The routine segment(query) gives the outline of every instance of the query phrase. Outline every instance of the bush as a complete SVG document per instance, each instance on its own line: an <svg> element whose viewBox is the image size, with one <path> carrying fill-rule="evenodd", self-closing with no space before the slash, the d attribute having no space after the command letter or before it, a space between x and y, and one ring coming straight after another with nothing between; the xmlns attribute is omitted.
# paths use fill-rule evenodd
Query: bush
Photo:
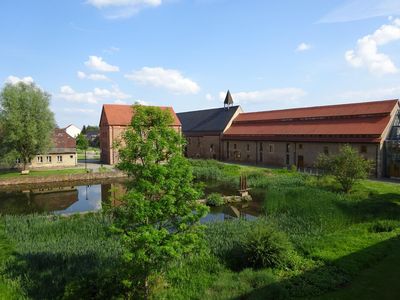
<svg viewBox="0 0 400 300"><path fill-rule="evenodd" d="M217 193L213 193L207 196L206 204L209 206L220 206L224 205L224 200L221 194Z"/></svg>
<svg viewBox="0 0 400 300"><path fill-rule="evenodd" d="M398 226L398 222L391 220L378 220L380 221L376 221L370 228L369 231L372 232L378 233L385 232L391 232L397 228Z"/></svg>
<svg viewBox="0 0 400 300"><path fill-rule="evenodd" d="M221 260L225 265L234 270L240 270L246 268L253 268L257 269L265 267L283 267L292 265L290 254L293 253L291 245L284 233L279 231L263 218L260 218L254 221L238 220L211 224L207 226L206 233L206 238L211 252Z"/></svg>
<svg viewBox="0 0 400 300"><path fill-rule="evenodd" d="M257 268L255 269L264 268L282 267L286 265L288 258L288 254L291 249L291 246L285 234L276 230L273 226L264 222L257 222L240 245L243 252L243 258L246 262L247 267Z"/></svg>

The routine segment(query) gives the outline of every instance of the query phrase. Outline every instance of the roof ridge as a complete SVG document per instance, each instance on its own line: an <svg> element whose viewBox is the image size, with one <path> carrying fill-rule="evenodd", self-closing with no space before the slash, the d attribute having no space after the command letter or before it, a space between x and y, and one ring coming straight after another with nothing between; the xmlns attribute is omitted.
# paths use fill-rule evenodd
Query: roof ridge
<svg viewBox="0 0 400 300"><path fill-rule="evenodd" d="M359 102L347 103L335 104L325 105L315 106L301 107L291 108L281 109L271 110L261 111L251 112L241 113L246 115L251 114L263 113L280 112L286 111L303 110L312 109L327 108L343 106L358 105L365 104L378 103L399 101L398 97L397 99L381 100L373 101Z"/></svg>
<svg viewBox="0 0 400 300"><path fill-rule="evenodd" d="M182 112L178 112L177 114L193 113L196 112L202 112L214 110L219 110L224 109L222 110L227 110L227 108L225 107L217 107L219 108L214 108L204 109L188 111ZM241 105L235 105L233 106L232 106L228 109L234 109L239 107Z"/></svg>

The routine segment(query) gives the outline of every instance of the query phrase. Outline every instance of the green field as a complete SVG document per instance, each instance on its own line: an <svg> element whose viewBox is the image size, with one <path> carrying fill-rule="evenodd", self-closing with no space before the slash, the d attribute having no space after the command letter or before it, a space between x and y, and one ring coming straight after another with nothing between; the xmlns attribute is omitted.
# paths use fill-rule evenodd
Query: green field
<svg viewBox="0 0 400 300"><path fill-rule="evenodd" d="M348 194L341 193L332 178L316 178L288 171L236 166L208 161L193 161L194 172L198 180L237 186L240 174L246 174L250 187L266 189L266 195L263 205L264 216L255 221L235 220L206 225L203 253L173 262L166 273L161 274L153 287L152 299L378 299L400 299L400 185L366 180L361 182ZM111 299L120 297L124 291L119 279L122 271L121 248L119 241L109 232L110 218L96 214L68 218L33 216L1 216L0 239L1 272L0 277L0 298L5 294L10 299L24 295L33 299ZM265 238L264 228L274 246L269 255L280 254L263 266L253 253L243 250L249 241L257 242L258 232Z"/></svg>
<svg viewBox="0 0 400 300"><path fill-rule="evenodd" d="M18 171L0 171L0 180L3 179L19 177L30 177L58 175L80 174L86 173L84 169L72 168L68 168L70 169L64 169L42 170L30 170L29 174L27 175L23 175Z"/></svg>

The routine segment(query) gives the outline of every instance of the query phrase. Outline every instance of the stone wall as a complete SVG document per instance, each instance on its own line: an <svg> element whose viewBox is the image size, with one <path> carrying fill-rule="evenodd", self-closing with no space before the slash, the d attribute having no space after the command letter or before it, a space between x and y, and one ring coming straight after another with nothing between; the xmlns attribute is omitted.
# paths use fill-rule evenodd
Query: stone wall
<svg viewBox="0 0 400 300"><path fill-rule="evenodd" d="M216 159L220 159L220 153L221 149L220 145L221 141L220 140L220 136L186 136L187 144L185 150L185 155L190 158Z"/></svg>
<svg viewBox="0 0 400 300"><path fill-rule="evenodd" d="M340 148L345 143L327 143L305 142L291 142L257 141L245 141L225 140L223 143L223 160L232 161L270 166L284 167L294 165L301 167L313 167L317 158L320 153L326 153L329 155L334 155L338 153ZM376 164L378 177L382 176L382 149L380 143L371 144L351 143L350 145L359 151L359 153Z"/></svg>

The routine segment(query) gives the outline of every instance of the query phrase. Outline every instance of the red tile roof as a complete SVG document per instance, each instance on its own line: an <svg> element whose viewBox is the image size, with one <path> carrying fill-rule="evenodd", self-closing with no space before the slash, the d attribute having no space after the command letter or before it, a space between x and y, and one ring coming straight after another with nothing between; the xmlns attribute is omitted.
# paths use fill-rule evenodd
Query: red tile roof
<svg viewBox="0 0 400 300"><path fill-rule="evenodd" d="M353 141L376 142L380 140L382 134L389 123L391 118L390 114L398 104L398 100L324 106L282 110L240 114L234 121L232 125L224 134L225 139L285 140L332 141L342 141L349 142Z"/></svg>
<svg viewBox="0 0 400 300"><path fill-rule="evenodd" d="M103 105L103 110L101 118L105 117L105 124L113 126L125 126L130 124L132 117L135 114L131 105L106 104ZM169 110L173 116L174 120L173 126L182 126L175 112L172 107L159 107L163 110ZM101 119L99 123L102 123Z"/></svg>
<svg viewBox="0 0 400 300"><path fill-rule="evenodd" d="M52 148L51 152L56 152L60 151L62 152L66 150L67 149L75 149L76 147L76 140L66 133L65 129L55 129L53 133L53 135L52 142L53 140Z"/></svg>

